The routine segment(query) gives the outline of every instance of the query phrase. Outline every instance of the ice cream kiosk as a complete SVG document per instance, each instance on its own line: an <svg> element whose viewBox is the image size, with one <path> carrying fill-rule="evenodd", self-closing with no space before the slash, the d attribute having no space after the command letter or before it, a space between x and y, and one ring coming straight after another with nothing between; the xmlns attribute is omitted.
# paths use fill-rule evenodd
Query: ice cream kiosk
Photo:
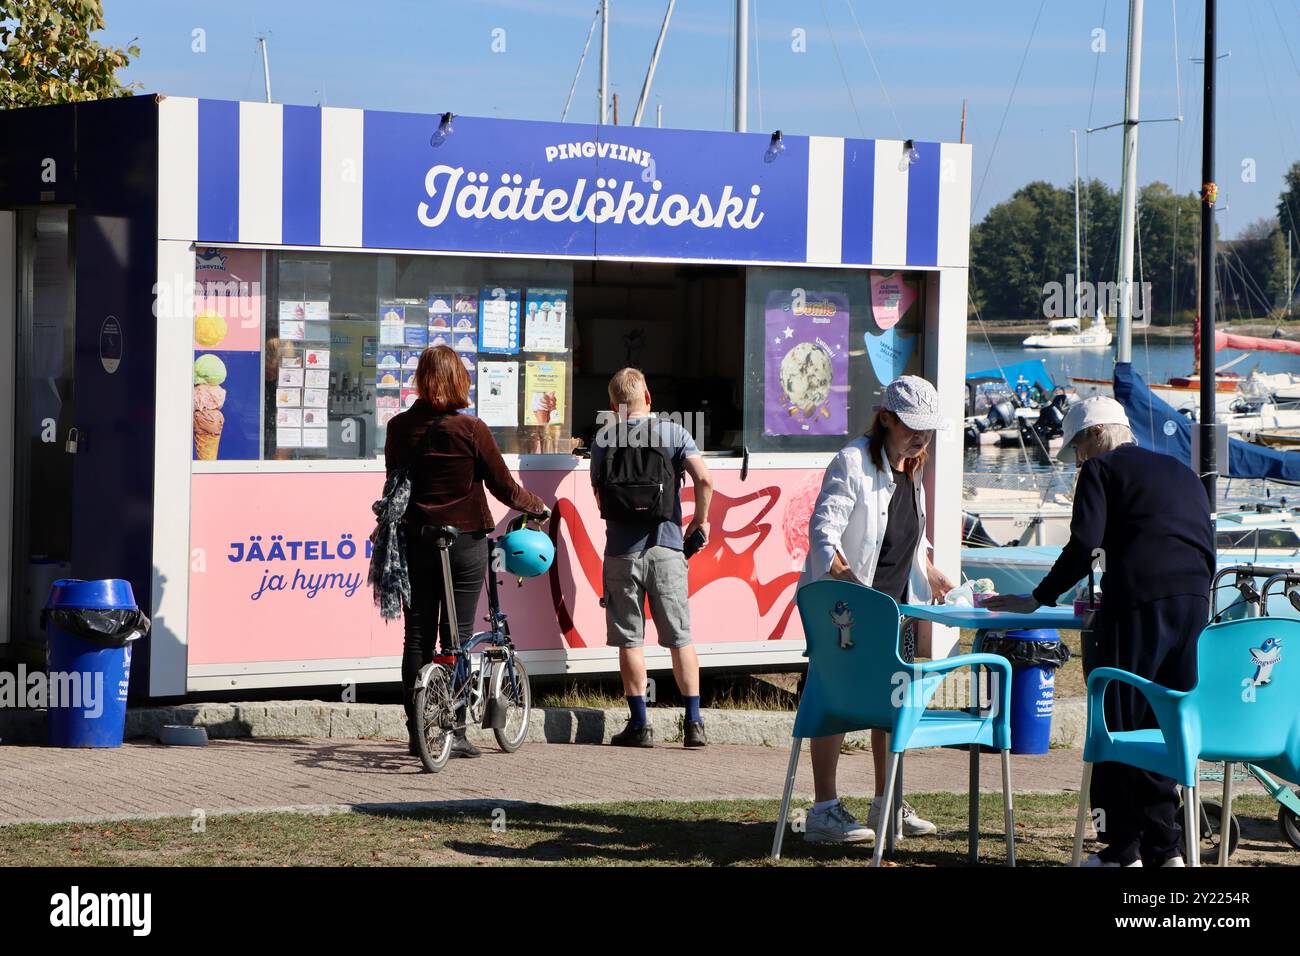
<svg viewBox="0 0 1300 956"><path fill-rule="evenodd" d="M0 325L11 348L0 349L0 378L16 400L0 421L0 444L15 464L0 480L7 539L0 576L7 626L0 652L11 660L35 654L37 612L54 577L126 577L154 625L131 676L137 699L252 688L397 681L402 625L382 621L366 582L372 502L381 494L386 422L414 399L412 371L421 349L444 342L460 354L474 384L472 412L488 423L519 480L550 503L558 558L548 576L502 589L514 636L533 675L615 672L600 606L603 532L580 447L591 441L611 373L630 364L645 371L657 413L682 422L705 452L715 480L710 543L689 562L693 634L705 668L799 668L804 641L792 601L822 472L833 453L865 430L887 382L907 371L936 382L943 412L956 426L963 408L971 148L961 144L619 127L141 96L123 100L0 112ZM958 577L962 440L957 426L937 437L925 478L936 565ZM668 665L648 633L649 666Z"/></svg>

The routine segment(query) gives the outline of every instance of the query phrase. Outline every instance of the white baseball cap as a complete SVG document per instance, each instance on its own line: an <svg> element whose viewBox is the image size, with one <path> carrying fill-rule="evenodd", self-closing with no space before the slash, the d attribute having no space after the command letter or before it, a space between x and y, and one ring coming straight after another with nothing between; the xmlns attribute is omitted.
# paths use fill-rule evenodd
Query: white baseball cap
<svg viewBox="0 0 1300 956"><path fill-rule="evenodd" d="M1076 460L1075 449L1073 443L1081 432L1093 426L1110 424L1130 427L1123 405L1111 397L1096 395L1079 401L1070 407L1062 423L1062 431L1065 442L1056 456L1058 460L1066 462Z"/></svg>
<svg viewBox="0 0 1300 956"><path fill-rule="evenodd" d="M943 427L943 420L938 411L937 393L933 385L921 377L906 375L896 379L886 388L883 408L895 414L907 427L916 431L936 430Z"/></svg>

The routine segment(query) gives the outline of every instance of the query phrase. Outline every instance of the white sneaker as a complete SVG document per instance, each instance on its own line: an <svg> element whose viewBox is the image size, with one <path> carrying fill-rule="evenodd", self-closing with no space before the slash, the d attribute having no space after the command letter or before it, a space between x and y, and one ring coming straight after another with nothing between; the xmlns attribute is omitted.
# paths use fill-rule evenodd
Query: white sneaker
<svg viewBox="0 0 1300 956"><path fill-rule="evenodd" d="M1118 868L1122 866L1127 867L1142 867L1143 864L1140 858L1129 864L1121 864L1117 862L1106 861L1102 860L1099 855L1094 853L1090 855L1081 862L1080 866L1087 868Z"/></svg>
<svg viewBox="0 0 1300 956"><path fill-rule="evenodd" d="M1181 855L1175 855L1168 858L1162 865L1162 867L1185 867L1186 865L1184 859Z"/></svg>
<svg viewBox="0 0 1300 956"><path fill-rule="evenodd" d="M809 810L806 819L805 841L812 843L863 843L874 844L875 834L872 829L859 823L841 802L837 802L823 811Z"/></svg>
<svg viewBox="0 0 1300 956"><path fill-rule="evenodd" d="M938 829L933 823L920 817L912 806L903 800L900 815L895 818L901 821L897 824L900 837L914 837L934 834ZM881 830L879 805L874 799L868 817L868 825L877 831Z"/></svg>

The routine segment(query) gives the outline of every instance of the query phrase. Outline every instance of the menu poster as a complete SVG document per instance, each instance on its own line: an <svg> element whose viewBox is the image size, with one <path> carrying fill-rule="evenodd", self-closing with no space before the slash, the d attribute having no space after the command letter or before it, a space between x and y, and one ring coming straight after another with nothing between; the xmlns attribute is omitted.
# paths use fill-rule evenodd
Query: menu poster
<svg viewBox="0 0 1300 956"><path fill-rule="evenodd" d="M427 309L427 326L430 332L437 330L447 331L451 330L454 298L453 294L447 291L435 291L429 293Z"/></svg>
<svg viewBox="0 0 1300 956"><path fill-rule="evenodd" d="M330 317L329 302L320 300L307 300L302 303L304 318L309 321L328 321Z"/></svg>
<svg viewBox="0 0 1300 956"><path fill-rule="evenodd" d="M304 370L300 368L280 368L278 375L278 386L293 388L298 388L303 387L304 381Z"/></svg>
<svg viewBox="0 0 1300 956"><path fill-rule="evenodd" d="M408 389L404 388L401 392L401 406L404 410L412 407L418 398L418 393L413 389Z"/></svg>
<svg viewBox="0 0 1300 956"><path fill-rule="evenodd" d="M322 407L311 407L302 409L302 422L305 427L323 427L327 425L328 419L328 413L326 409Z"/></svg>
<svg viewBox="0 0 1300 956"><path fill-rule="evenodd" d="M401 346L405 344L405 326L396 324L381 324L380 328L379 345L392 345Z"/></svg>
<svg viewBox="0 0 1300 956"><path fill-rule="evenodd" d="M313 349L309 348L305 350L305 368L310 369L318 368L327 369L330 367L330 353L328 349Z"/></svg>
<svg viewBox="0 0 1300 956"><path fill-rule="evenodd" d="M768 295L765 311L765 363L764 434L771 436L796 435L842 435L847 433L849 304L846 296L840 293L796 290L772 290Z"/></svg>
<svg viewBox="0 0 1300 956"><path fill-rule="evenodd" d="M328 448L328 428L304 428L302 432L303 440L302 447L307 448Z"/></svg>
<svg viewBox="0 0 1300 956"><path fill-rule="evenodd" d="M478 367L478 381L477 398L478 416L490 427L516 427L518 423L518 377L519 367L517 362L479 362Z"/></svg>
<svg viewBox="0 0 1300 956"><path fill-rule="evenodd" d="M305 386L311 388L329 388L329 371L326 369L312 369L305 372ZM280 373L283 375L284 370Z"/></svg>
<svg viewBox="0 0 1300 956"><path fill-rule="evenodd" d="M547 361L527 361L525 372L525 403L527 423L541 425L563 424L565 415L565 395L566 363Z"/></svg>
<svg viewBox="0 0 1300 956"><path fill-rule="evenodd" d="M419 360L422 353L418 350L405 350L400 351L401 361L401 365L403 369L413 371L418 368Z"/></svg>
<svg viewBox="0 0 1300 956"><path fill-rule="evenodd" d="M400 413L401 409L398 407L384 408L377 409L376 418L378 428L385 428L394 416Z"/></svg>
<svg viewBox="0 0 1300 956"><path fill-rule="evenodd" d="M554 353L566 351L567 291L560 289L529 289L526 298L526 311L524 335L524 348L529 351Z"/></svg>
<svg viewBox="0 0 1300 956"><path fill-rule="evenodd" d="M282 323L286 321L301 321L306 319L306 312L305 303L301 301L293 301L281 300L278 305L278 320Z"/></svg>
<svg viewBox="0 0 1300 956"><path fill-rule="evenodd" d="M515 355L519 350L519 330L520 289L483 288L480 298L479 352Z"/></svg>
<svg viewBox="0 0 1300 956"><path fill-rule="evenodd" d="M300 427L302 424L302 409L285 407L286 408L278 408L276 414L276 421L277 427Z"/></svg>
<svg viewBox="0 0 1300 956"><path fill-rule="evenodd" d="M286 341L305 341L306 337L306 323L301 320L281 320L279 323L279 339Z"/></svg>
<svg viewBox="0 0 1300 956"><path fill-rule="evenodd" d="M478 296L474 293L456 293L453 297L454 328L461 329L460 320L467 319L472 326L477 326L478 310Z"/></svg>
<svg viewBox="0 0 1300 956"><path fill-rule="evenodd" d="M277 426L276 433L276 444L278 448L301 448L303 440L302 437L302 429L297 427L281 427Z"/></svg>
<svg viewBox="0 0 1300 956"><path fill-rule="evenodd" d="M376 396L375 400L377 409L382 410L387 409L396 410L400 408L400 400L397 394L393 393L381 393Z"/></svg>
<svg viewBox="0 0 1300 956"><path fill-rule="evenodd" d="M469 354L476 353L478 349L476 334L476 329L468 332L462 331L452 331L453 339L452 346L457 352Z"/></svg>
<svg viewBox="0 0 1300 956"><path fill-rule="evenodd" d="M404 340L403 344L409 347L423 348L430 344L429 340L430 334L429 330L424 326L412 326L408 325L404 327Z"/></svg>
<svg viewBox="0 0 1300 956"><path fill-rule="evenodd" d="M313 388L303 389L303 405L308 407L319 408L328 408L328 389Z"/></svg>
<svg viewBox="0 0 1300 956"><path fill-rule="evenodd" d="M449 347L452 345L452 332L444 330L436 330L429 333L428 347L446 346Z"/></svg>
<svg viewBox="0 0 1300 956"><path fill-rule="evenodd" d="M302 390L297 388L277 388L276 395L276 408L295 407L300 407L302 404Z"/></svg>

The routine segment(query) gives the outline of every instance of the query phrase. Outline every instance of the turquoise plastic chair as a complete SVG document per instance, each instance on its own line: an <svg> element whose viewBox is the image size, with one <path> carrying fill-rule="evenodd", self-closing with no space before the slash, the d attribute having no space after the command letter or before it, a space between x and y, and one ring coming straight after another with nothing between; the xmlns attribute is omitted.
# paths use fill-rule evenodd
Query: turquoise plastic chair
<svg viewBox="0 0 1300 956"><path fill-rule="evenodd" d="M1249 762L1290 781L1300 780L1300 661L1284 661L1282 651L1288 645L1292 656L1300 651L1300 620L1263 617L1209 625L1200 635L1197 650L1197 684L1189 691L1174 691L1118 668L1098 668L1089 676L1087 688L1088 713L1083 772L1072 865L1080 865L1093 763L1113 761L1172 777L1183 790L1184 817L1183 826L1189 866L1199 866L1199 805L1198 760L1225 763L1222 820L1231 820L1233 764ZM1103 705L1105 690L1112 681L1136 687L1151 705L1158 728L1113 733L1106 726ZM1220 865L1226 865L1227 839L1220 846Z"/></svg>
<svg viewBox="0 0 1300 956"><path fill-rule="evenodd" d="M791 753L771 857L779 859L789 812L789 805L803 739L876 728L888 732L890 756L880 820L893 821L893 798L901 754L910 749L950 746L990 746L1001 751L1008 863L1015 866L1014 825L1010 778L1010 665L1004 657L983 652L906 665L899 655L900 610L894 600L882 592L855 583L826 579L800 588L795 596L807 643L808 673L795 721ZM926 709L946 674L970 666L973 679L981 666L997 674L993 705L986 713ZM879 867L886 838L877 835L873 864Z"/></svg>

